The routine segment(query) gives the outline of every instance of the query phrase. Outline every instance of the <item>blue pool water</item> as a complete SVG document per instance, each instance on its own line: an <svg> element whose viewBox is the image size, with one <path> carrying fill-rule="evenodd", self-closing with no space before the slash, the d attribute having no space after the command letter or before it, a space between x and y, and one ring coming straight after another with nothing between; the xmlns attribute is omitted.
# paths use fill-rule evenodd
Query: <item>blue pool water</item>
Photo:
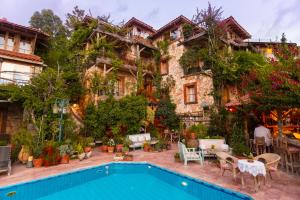
<svg viewBox="0 0 300 200"><path fill-rule="evenodd" d="M197 200L201 199L209 200L211 199L216 200L220 199L225 200L252 199L249 196L223 188L201 181L146 163L112 163L79 171L64 174L21 184L0 188L0 200L56 200L60 199L77 200L132 200Z"/></svg>

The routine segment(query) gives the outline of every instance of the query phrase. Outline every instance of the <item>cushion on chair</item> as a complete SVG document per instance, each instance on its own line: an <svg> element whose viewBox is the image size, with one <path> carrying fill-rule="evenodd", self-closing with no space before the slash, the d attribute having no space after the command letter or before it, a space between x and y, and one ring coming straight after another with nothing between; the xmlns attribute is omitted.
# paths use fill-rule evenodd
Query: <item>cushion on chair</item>
<svg viewBox="0 0 300 200"><path fill-rule="evenodd" d="M145 137L143 136L138 136L138 142L144 142L145 141Z"/></svg>
<svg viewBox="0 0 300 200"><path fill-rule="evenodd" d="M188 158L196 159L200 157L199 156L197 153L193 152L186 152L185 154L187 157Z"/></svg>
<svg viewBox="0 0 300 200"><path fill-rule="evenodd" d="M228 170L232 169L232 166L228 163L226 163L222 165L221 168Z"/></svg>
<svg viewBox="0 0 300 200"><path fill-rule="evenodd" d="M129 135L128 138L129 136L129 141L130 139L133 143L138 141L138 137L137 139L136 135Z"/></svg>
<svg viewBox="0 0 300 200"><path fill-rule="evenodd" d="M272 172L277 171L277 168L275 167L269 166L271 167L268 167L269 172L270 171L274 171Z"/></svg>

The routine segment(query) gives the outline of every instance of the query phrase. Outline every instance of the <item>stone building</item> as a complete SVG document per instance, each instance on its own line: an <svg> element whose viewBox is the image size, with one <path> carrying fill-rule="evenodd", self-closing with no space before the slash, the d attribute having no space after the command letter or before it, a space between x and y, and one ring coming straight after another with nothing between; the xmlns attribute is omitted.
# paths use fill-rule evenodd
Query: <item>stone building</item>
<svg viewBox="0 0 300 200"><path fill-rule="evenodd" d="M28 83L32 77L42 71L44 65L42 59L38 56L34 54L37 47L43 44L48 37L48 35L36 29L29 27L27 27L10 22L5 19L0 19L0 84L14 84L23 85ZM9 99L0 99L0 134L5 133L10 134L17 130L22 120L23 110L22 106L16 103L12 103Z"/></svg>
<svg viewBox="0 0 300 200"><path fill-rule="evenodd" d="M213 83L211 71L207 68L205 69L204 63L200 61L198 66L192 66L187 71L179 64L179 60L185 51L193 46L198 45L200 46L206 44L206 35L205 30L195 24L184 16L179 16L158 30L150 37L156 45L158 41L165 40L169 40L170 44L168 49L169 57L167 61L161 61L160 70L163 77L172 76L175 81L175 86L171 92L171 97L173 101L177 106L176 111L183 119L188 124L199 122L206 122L209 120L209 116L204 111L215 103L212 95L213 87ZM236 21L232 16L220 22L226 27L227 34L225 35L228 37L223 39L223 43L228 47L229 51L232 49L245 49L247 45L243 40L250 38L250 34L243 28ZM235 90L231 88L227 88L224 92L224 103L230 102L230 94L234 94ZM183 28L187 23L193 27L193 31L191 35L185 36L183 32Z"/></svg>
<svg viewBox="0 0 300 200"><path fill-rule="evenodd" d="M137 90L137 80L140 73L144 80L143 87L147 94L151 94L152 90L152 86L151 82L152 78L152 73L155 68L155 64L152 55L152 51L156 49L147 37L156 31L150 26L142 22L135 18L131 18L122 28L97 19L97 28L93 31L88 40L86 46L87 51L93 47L93 41L102 39L109 43L114 44L114 56L123 62L117 71L117 80L111 88L110 91L106 91L99 89L96 91L89 92L85 97L81 103L81 107L85 107L90 102L96 102L107 97L108 92L118 99L126 95L128 95ZM114 60L104 48L99 53L93 65L88 68L84 76L84 86L91 91L93 87L93 80L97 79L101 81L108 77L114 72L114 68L113 64ZM145 67L141 72L138 71L138 62ZM101 84L109 85L110 83L106 82ZM121 29L126 30L124 33ZM116 31L112 31L113 28Z"/></svg>

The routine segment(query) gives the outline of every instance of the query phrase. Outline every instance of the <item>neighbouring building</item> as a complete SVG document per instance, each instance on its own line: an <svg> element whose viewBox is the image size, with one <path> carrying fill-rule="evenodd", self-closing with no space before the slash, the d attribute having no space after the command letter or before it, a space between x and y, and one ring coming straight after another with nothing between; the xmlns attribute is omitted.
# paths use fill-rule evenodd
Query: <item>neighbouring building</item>
<svg viewBox="0 0 300 200"><path fill-rule="evenodd" d="M32 77L42 71L44 64L41 58L35 54L35 49L39 46L43 45L47 39L48 35L39 30L29 27L27 27L10 22L5 19L0 19L0 84L14 84L23 85L28 83ZM0 99L0 134L4 133L9 134L15 132L22 120L23 110L22 106L16 103L12 103L9 99Z"/></svg>
<svg viewBox="0 0 300 200"><path fill-rule="evenodd" d="M124 34L117 32L121 28L97 19L98 23L97 27L91 34L86 44L86 49L89 50L92 46L94 41L101 38L105 40L105 42L114 44L114 53L116 57L122 61L122 63L117 72L117 80L112 87L111 91L106 91L102 89L97 89L87 94L81 103L81 107L85 107L89 101L95 102L107 98L107 92L109 92L117 99L130 94L136 90L138 75L138 71L137 62L140 62L145 67L142 73L144 80L143 86L147 94L151 94L152 90L152 86L151 82L152 78L152 73L155 64L152 57L152 51L156 49L153 45L151 41L146 38L156 31L150 26L134 18L133 18L124 25L123 29L126 28L126 33ZM99 53L93 65L88 68L84 76L84 86L90 90L93 86L93 78L103 79L113 73L113 63L114 61L104 47ZM84 20L96 20L88 17ZM116 32L114 32L110 30L115 28ZM107 81L105 84L110 84Z"/></svg>

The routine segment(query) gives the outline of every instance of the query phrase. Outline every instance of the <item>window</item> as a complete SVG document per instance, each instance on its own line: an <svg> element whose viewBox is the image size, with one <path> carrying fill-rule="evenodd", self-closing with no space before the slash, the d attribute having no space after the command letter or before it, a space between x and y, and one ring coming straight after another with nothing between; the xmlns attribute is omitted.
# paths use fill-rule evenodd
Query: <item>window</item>
<svg viewBox="0 0 300 200"><path fill-rule="evenodd" d="M26 40L21 40L20 43L19 51L20 53L31 54L31 42Z"/></svg>
<svg viewBox="0 0 300 200"><path fill-rule="evenodd" d="M169 69L168 62L166 59L165 61L161 61L160 64L160 71L161 75L167 75L169 73Z"/></svg>
<svg viewBox="0 0 300 200"><path fill-rule="evenodd" d="M184 100L185 104L193 104L197 103L197 92L196 81L195 83L185 84L184 87Z"/></svg>
<svg viewBox="0 0 300 200"><path fill-rule="evenodd" d="M125 84L125 80L124 77L120 77L115 85L115 89L114 94L116 96L124 96L125 90L125 86L124 88Z"/></svg>
<svg viewBox="0 0 300 200"><path fill-rule="evenodd" d="M180 31L177 29L175 29L171 31L170 34L170 38L171 40L175 40L179 38L180 36Z"/></svg>
<svg viewBox="0 0 300 200"><path fill-rule="evenodd" d="M5 36L0 34L0 49L4 49L5 41Z"/></svg>
<svg viewBox="0 0 300 200"><path fill-rule="evenodd" d="M7 41L7 43L6 50L13 51L14 45L14 38L13 37L9 37Z"/></svg>

